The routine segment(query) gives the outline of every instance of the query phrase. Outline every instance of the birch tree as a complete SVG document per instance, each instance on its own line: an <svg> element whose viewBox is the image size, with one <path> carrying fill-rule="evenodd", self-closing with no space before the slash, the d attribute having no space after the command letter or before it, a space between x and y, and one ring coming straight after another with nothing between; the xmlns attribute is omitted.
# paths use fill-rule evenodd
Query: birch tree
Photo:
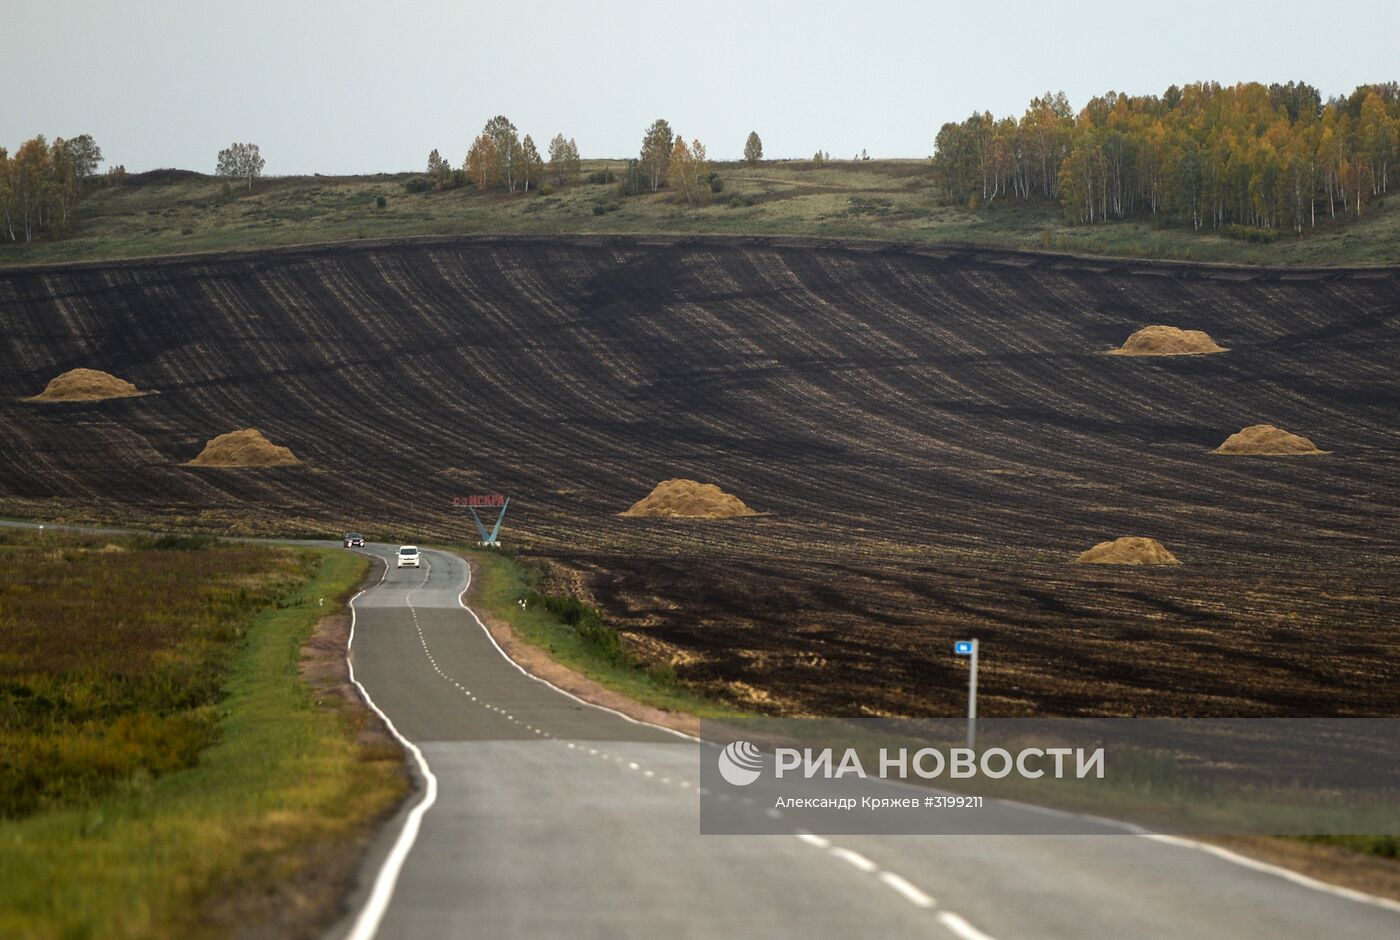
<svg viewBox="0 0 1400 940"><path fill-rule="evenodd" d="M654 193L667 180L671 155L674 149L674 136L668 121L658 118L647 130L643 139L640 155L640 164Z"/></svg>
<svg viewBox="0 0 1400 940"><path fill-rule="evenodd" d="M763 158L763 148L761 140L756 131L751 131L747 138L744 148L744 159L749 166L756 166Z"/></svg>
<svg viewBox="0 0 1400 940"><path fill-rule="evenodd" d="M246 180L248 189L252 190L254 180L261 176L266 161L261 156L258 145L249 143L234 143L218 153L215 175L221 177L226 177Z"/></svg>

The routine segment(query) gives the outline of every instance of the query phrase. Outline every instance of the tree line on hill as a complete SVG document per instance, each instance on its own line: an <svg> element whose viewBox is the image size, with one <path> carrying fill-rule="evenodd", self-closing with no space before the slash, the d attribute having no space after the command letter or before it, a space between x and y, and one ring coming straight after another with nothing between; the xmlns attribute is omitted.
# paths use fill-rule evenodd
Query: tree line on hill
<svg viewBox="0 0 1400 940"><path fill-rule="evenodd" d="M547 164L530 135L520 136L515 125L507 117L499 115L490 119L473 141L460 168L455 168L435 148L428 154L426 173L405 182L407 192L445 191L473 184L481 193L490 190L518 193L540 192L552 185L565 185L579 179L582 161L576 141L559 133L549 143ZM711 169L705 146L699 139L688 140L673 132L668 121L659 118L646 129L638 157L627 161L620 182L609 168L590 173L588 182L596 184L617 183L619 195L635 195L669 188L679 201L694 207L703 204L711 193L721 192L723 184ZM750 132L744 146L744 159L754 166L763 158L762 142L757 132Z"/></svg>
<svg viewBox="0 0 1400 940"><path fill-rule="evenodd" d="M474 139L460 168L455 168L434 148L428 156L426 174L411 179L404 185L408 192L444 191L474 184L481 193L497 187L511 193L538 191L549 183L564 184L579 174L580 158L576 142L557 133L549 144L547 165L531 135L520 136L517 128L505 115L497 115L486 122L481 133Z"/></svg>
<svg viewBox="0 0 1400 940"><path fill-rule="evenodd" d="M40 135L23 142L11 156L6 148L0 147L0 240L31 242L40 233L62 238L72 234L75 223L75 209L103 159L101 150L90 135L84 134L69 139L57 138L50 142ZM116 167L109 174L114 177L124 173L124 168Z"/></svg>
<svg viewBox="0 0 1400 940"><path fill-rule="evenodd" d="M1390 167L1400 152L1400 84L1361 85L1350 96L1323 101L1317 88L1292 81L1285 85L1199 83L1167 89L1164 95L1132 96L1113 93L1093 98L1076 115L1063 93L1034 98L1020 119L983 113L943 126L937 134L932 162L945 199L968 206L985 205L999 199L1058 201L1068 222L1088 223L1140 216L1197 229L1244 227L1262 232L1315 228L1319 217L1360 216L1369 202L1387 193Z"/></svg>

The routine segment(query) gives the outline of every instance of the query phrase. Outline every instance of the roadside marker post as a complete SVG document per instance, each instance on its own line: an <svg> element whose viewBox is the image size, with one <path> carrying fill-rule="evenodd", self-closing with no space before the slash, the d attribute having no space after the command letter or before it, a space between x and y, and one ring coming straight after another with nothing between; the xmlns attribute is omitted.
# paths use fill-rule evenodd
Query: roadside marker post
<svg viewBox="0 0 1400 940"><path fill-rule="evenodd" d="M955 641L954 650L956 655L970 657L968 702L967 735L967 745L969 749L975 750L977 702L978 656L978 639Z"/></svg>
<svg viewBox="0 0 1400 940"><path fill-rule="evenodd" d="M509 498L498 494L487 494L453 498L453 506L468 508L480 535L481 539L479 544L485 547L499 547L499 536L509 503ZM493 527L488 531L477 511L480 508L498 508L499 512Z"/></svg>

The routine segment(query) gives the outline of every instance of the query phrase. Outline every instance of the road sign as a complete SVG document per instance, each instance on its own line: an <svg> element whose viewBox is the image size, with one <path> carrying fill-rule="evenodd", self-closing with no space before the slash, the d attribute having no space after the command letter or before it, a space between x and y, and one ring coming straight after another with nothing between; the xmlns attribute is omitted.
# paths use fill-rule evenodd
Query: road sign
<svg viewBox="0 0 1400 940"><path fill-rule="evenodd" d="M954 650L956 655L970 657L967 729L967 747L975 750L977 702L978 658L978 640L955 641Z"/></svg>
<svg viewBox="0 0 1400 940"><path fill-rule="evenodd" d="M481 538L480 545L488 547L498 547L500 532L509 503L509 498L499 494L486 494L454 497L452 503L454 507L463 507L468 509L478 529ZM498 508L499 512L494 526L488 530L477 512L478 508Z"/></svg>

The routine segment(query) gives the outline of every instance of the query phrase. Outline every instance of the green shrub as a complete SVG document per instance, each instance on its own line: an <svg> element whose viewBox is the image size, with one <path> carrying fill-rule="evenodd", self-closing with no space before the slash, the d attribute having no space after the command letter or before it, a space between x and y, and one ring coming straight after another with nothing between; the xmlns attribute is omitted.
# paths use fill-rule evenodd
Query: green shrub
<svg viewBox="0 0 1400 940"><path fill-rule="evenodd" d="M1275 229L1263 229L1245 225L1231 224L1220 228L1219 233L1228 238L1254 243L1271 244L1279 238L1280 232Z"/></svg>
<svg viewBox="0 0 1400 940"><path fill-rule="evenodd" d="M424 193L429 191L432 187L430 180L425 176L416 176L411 178L404 183L404 187L405 191L411 194Z"/></svg>
<svg viewBox="0 0 1400 940"><path fill-rule="evenodd" d="M619 194L623 196L635 196L651 191L650 181L641 166L640 161L633 159L628 161L622 180L619 184Z"/></svg>
<svg viewBox="0 0 1400 940"><path fill-rule="evenodd" d="M549 595L532 592L527 598L528 606L542 606L577 634L595 653L614 663L626 665L632 664L622 647L620 634L614 629L604 624L600 611L571 596Z"/></svg>
<svg viewBox="0 0 1400 940"><path fill-rule="evenodd" d="M616 182L616 176L610 168L604 168L590 173L587 178L589 183L597 185L604 185Z"/></svg>

